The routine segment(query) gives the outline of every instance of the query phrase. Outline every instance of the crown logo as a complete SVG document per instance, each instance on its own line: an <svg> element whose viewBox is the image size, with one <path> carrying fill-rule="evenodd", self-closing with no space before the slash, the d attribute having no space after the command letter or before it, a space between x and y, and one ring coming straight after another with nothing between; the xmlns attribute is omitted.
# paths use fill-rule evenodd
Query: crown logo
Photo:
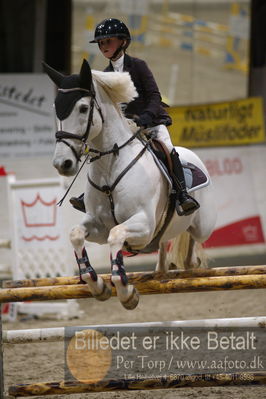
<svg viewBox="0 0 266 399"><path fill-rule="evenodd" d="M23 219L25 226L30 228L33 227L50 227L55 226L56 222L56 198L49 202L42 199L39 193L37 193L36 197L33 202L28 203L21 199L20 201L21 203Z"/></svg>

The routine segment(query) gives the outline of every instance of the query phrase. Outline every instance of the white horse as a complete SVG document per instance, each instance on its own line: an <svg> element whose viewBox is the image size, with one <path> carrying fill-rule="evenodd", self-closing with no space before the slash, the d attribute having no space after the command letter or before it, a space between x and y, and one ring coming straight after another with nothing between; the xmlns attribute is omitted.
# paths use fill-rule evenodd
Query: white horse
<svg viewBox="0 0 266 399"><path fill-rule="evenodd" d="M80 159L84 154L87 158L88 168L88 177L84 198L86 213L83 222L71 230L70 237L80 269L81 279L87 283L93 296L100 300L107 300L111 294L110 288L96 272L90 264L84 245L84 240L102 244L109 243L111 258L111 283L115 286L118 298L126 309L134 309L138 303L138 294L134 286L128 284L122 253L123 249L133 252L149 249L154 252L155 247L160 250L155 271L166 273L170 265L166 260L166 253L169 249L169 240L184 236L184 231L189 239L187 254L182 255L182 250L177 253L176 246L172 244L172 252L175 248L175 259L183 260L186 268L196 266L197 262L194 242L202 243L209 237L214 228L216 217L212 187L205 166L195 153L182 147L175 147L181 158L205 173L208 185L191 193L201 206L192 215L182 216L173 211L168 225L163 227L171 194L171 184L157 164L147 142L139 137L138 132L133 133L127 119L123 116L119 103L128 103L136 97L137 93L128 73L91 71L89 64L84 59L79 75L64 76L44 63L44 69L59 89L55 101L58 129L56 136L57 142L53 162L60 175L69 176L77 174Z"/></svg>

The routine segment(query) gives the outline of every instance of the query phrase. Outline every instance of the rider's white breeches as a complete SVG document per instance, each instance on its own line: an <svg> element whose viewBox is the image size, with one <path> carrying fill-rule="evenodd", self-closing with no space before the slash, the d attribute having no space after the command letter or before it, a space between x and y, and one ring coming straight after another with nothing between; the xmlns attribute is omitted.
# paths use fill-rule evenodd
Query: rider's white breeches
<svg viewBox="0 0 266 399"><path fill-rule="evenodd" d="M173 145L170 137L169 132L166 126L161 124L162 125L158 125L149 129L146 130L150 131L149 130L153 132L156 131L157 135L157 137L156 137L158 140L163 142L167 148L170 154L173 148Z"/></svg>

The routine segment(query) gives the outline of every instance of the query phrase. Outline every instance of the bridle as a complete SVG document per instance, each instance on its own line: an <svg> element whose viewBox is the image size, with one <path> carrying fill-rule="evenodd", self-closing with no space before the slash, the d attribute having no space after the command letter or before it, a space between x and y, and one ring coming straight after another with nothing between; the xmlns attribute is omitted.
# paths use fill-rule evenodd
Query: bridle
<svg viewBox="0 0 266 399"><path fill-rule="evenodd" d="M90 131L92 125L93 127L93 117L94 105L101 116L102 123L104 123L103 113L97 101L95 91L93 85L90 90L78 87L74 88L66 89L59 88L58 91L63 93L67 93L75 91L83 91L87 93L90 98L90 106L89 115L85 132L82 136L72 133L61 130L58 130L55 134L56 142L61 142L68 146L72 151L74 155L78 162L80 162L82 157L86 152L87 147L86 142L88 138ZM82 149L79 154L71 143L68 142L64 139L74 139L78 140L82 142ZM60 120L60 128L62 124Z"/></svg>

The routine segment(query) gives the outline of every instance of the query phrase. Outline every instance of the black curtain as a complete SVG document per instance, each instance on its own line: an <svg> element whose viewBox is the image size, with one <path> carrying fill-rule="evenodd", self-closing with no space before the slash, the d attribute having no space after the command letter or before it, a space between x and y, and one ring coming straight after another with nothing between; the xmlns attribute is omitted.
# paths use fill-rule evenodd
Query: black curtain
<svg viewBox="0 0 266 399"><path fill-rule="evenodd" d="M34 41L34 20L35 2L27 0L19 0L12 2L9 0L0 0L0 72L31 72L32 70L33 51Z"/></svg>
<svg viewBox="0 0 266 399"><path fill-rule="evenodd" d="M251 42L250 49L250 63L251 67L262 67L266 65L266 0L252 0L251 9L251 21L250 44Z"/></svg>
<svg viewBox="0 0 266 399"><path fill-rule="evenodd" d="M36 43L35 31L36 17L36 9L38 0L17 0L14 2L11 0L0 0L0 73L9 73L34 72L34 54ZM38 45L44 46L44 60L55 68L66 73L70 72L71 31L71 0L45 0L45 34L42 39L45 42Z"/></svg>
<svg viewBox="0 0 266 399"><path fill-rule="evenodd" d="M71 57L71 10L72 12L71 4L71 0L47 0L47 7L46 38L45 61L55 69L66 73L70 73Z"/></svg>
<svg viewBox="0 0 266 399"><path fill-rule="evenodd" d="M249 84L249 96L262 96L266 105L266 0L252 0L251 5L251 20L250 43L250 61Z"/></svg>

